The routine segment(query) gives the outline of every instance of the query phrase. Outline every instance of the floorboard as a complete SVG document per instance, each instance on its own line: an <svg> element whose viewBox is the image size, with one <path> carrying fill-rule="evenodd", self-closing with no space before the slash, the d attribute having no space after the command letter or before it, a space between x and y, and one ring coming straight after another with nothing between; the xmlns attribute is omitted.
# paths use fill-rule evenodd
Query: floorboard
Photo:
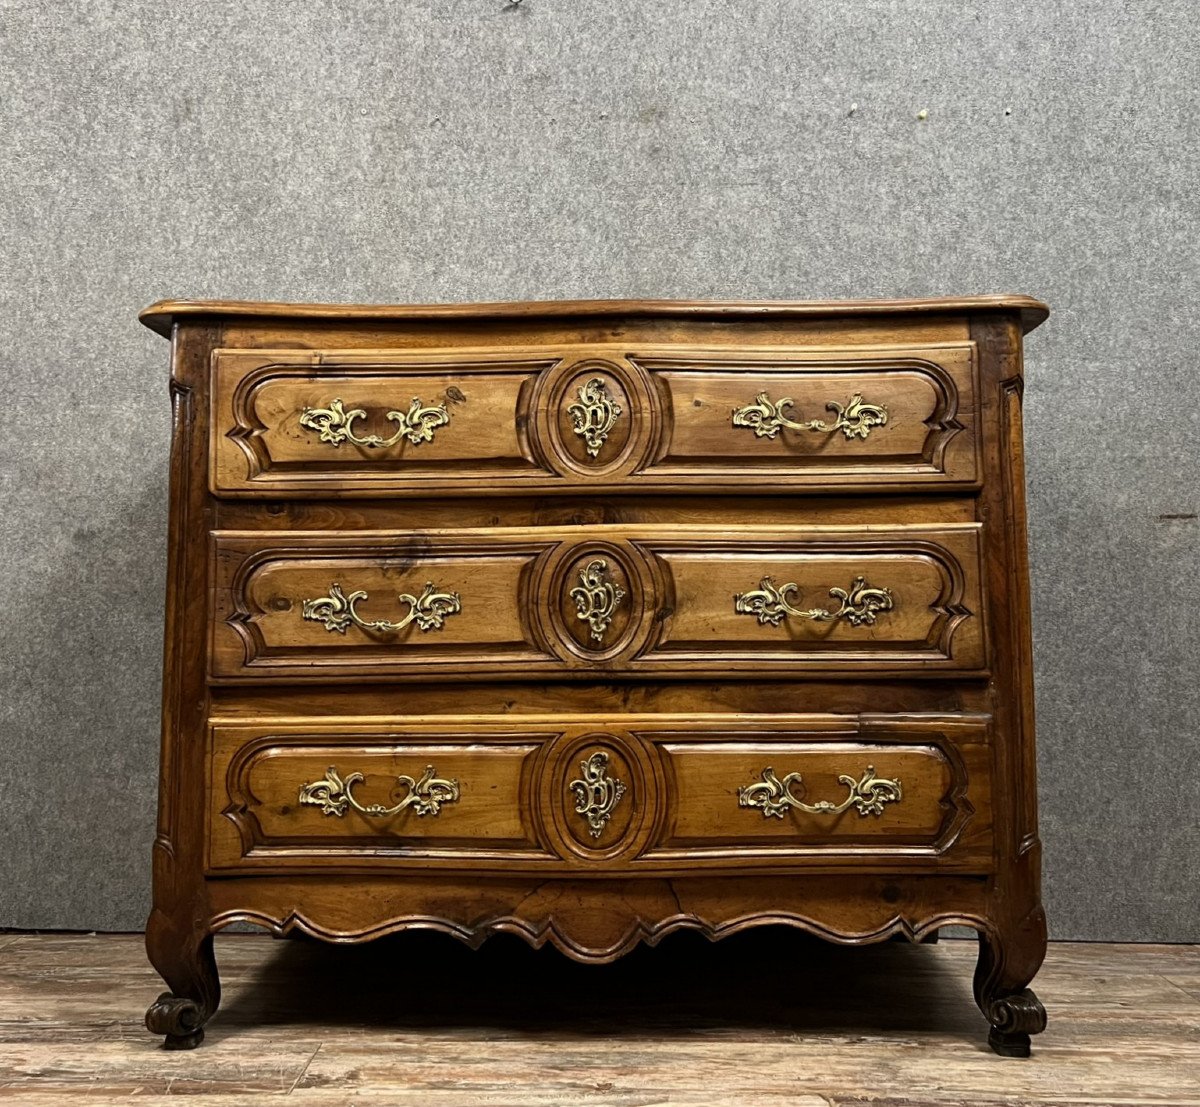
<svg viewBox="0 0 1200 1107"><path fill-rule="evenodd" d="M985 1048L985 1025L970 996L975 943L955 940L920 946L891 942L858 950L834 947L782 930L763 929L711 945L695 934L679 934L603 968L577 965L551 950L532 951L514 939L495 938L475 953L438 934L412 934L353 948L235 933L216 940L226 998L201 1049L169 1054L141 1027L142 1014L162 985L146 962L140 935L0 934L0 1101L27 1105L166 1101L184 1093L195 1107L263 1102L498 1107L786 1104L790 1107L966 1107L1200 1105L1200 947L1054 943L1036 985L1051 1019L1030 1060L998 1059Z"/></svg>

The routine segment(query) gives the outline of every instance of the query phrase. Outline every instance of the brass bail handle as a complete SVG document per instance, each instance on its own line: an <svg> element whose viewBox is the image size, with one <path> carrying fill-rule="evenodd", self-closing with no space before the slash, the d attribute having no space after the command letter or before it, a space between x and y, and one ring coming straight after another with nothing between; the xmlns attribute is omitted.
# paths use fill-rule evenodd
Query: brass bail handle
<svg viewBox="0 0 1200 1107"><path fill-rule="evenodd" d="M407 411L390 410L384 415L387 420L396 424L398 429L388 439L372 433L361 437L354 430L355 421L368 418L365 409L346 410L342 400L336 397L324 408L305 407L299 417L300 426L318 432L319 441L338 449L345 443L368 449L386 449L405 439L414 446L433 441L435 430L450 423L450 414L444 404L427 406L417 397L413 397Z"/></svg>
<svg viewBox="0 0 1200 1107"><path fill-rule="evenodd" d="M754 402L732 410L732 426L752 429L756 437L774 439L784 429L800 433L809 432L832 434L840 430L847 440L866 440L873 428L886 426L889 418L887 408L883 406L864 402L861 394L855 393L846 405L833 401L826 402L825 408L836 415L832 421L817 419L796 422L786 413L794 407L794 400L789 396L773 402L765 390L757 394Z"/></svg>
<svg viewBox="0 0 1200 1107"><path fill-rule="evenodd" d="M893 610L895 604L891 589L869 586L863 576L856 577L848 590L837 587L830 588L827 593L839 602L837 608L813 608L805 610L797 608L792 601L799 596L799 585L793 581L777 587L771 576L763 576L757 589L734 595L734 613L756 616L759 625L778 626L786 618L790 617L818 622L825 622L844 619L854 627L874 625L879 614Z"/></svg>
<svg viewBox="0 0 1200 1107"><path fill-rule="evenodd" d="M319 807L326 816L344 817L350 808L365 816L375 818L390 818L411 807L419 817L439 815L443 804L457 803L460 793L458 780L437 777L433 765L427 765L419 780L407 775L395 776L396 785L408 790L399 802L391 806L379 804L362 804L353 794L354 786L365 781L364 773L354 771L343 778L335 767L329 767L324 778L301 785L299 792L299 804Z"/></svg>
<svg viewBox="0 0 1200 1107"><path fill-rule="evenodd" d="M802 784L802 775L797 772L787 773L781 781L772 767L764 768L761 781L737 789L739 807L760 809L764 818L783 818L786 811L794 809L815 815L837 815L854 805L860 816L881 816L885 805L902 799L901 780L877 777L874 765L869 765L859 778L849 774L840 774L837 781L849 789L848 795L839 803L823 800L812 803L801 802L792 792L793 786Z"/></svg>

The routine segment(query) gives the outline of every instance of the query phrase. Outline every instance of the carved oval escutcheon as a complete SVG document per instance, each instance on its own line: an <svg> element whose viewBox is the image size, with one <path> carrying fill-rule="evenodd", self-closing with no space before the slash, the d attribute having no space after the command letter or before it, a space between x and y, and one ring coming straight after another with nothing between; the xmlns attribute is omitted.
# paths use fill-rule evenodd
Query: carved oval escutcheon
<svg viewBox="0 0 1200 1107"><path fill-rule="evenodd" d="M548 583L534 591L542 597L538 607L545 617L544 630L548 637L547 645L566 660L593 664L606 662L635 648L643 638L646 631L644 613L647 584L644 579L644 568L634 552L623 544L599 542L578 545L561 550L548 568Z"/></svg>
<svg viewBox="0 0 1200 1107"><path fill-rule="evenodd" d="M551 754L542 785L543 811L549 814L554 837L564 853L601 861L610 860L644 848L652 810L652 789L647 787L648 769L644 754L626 739L606 731L570 735L559 740Z"/></svg>
<svg viewBox="0 0 1200 1107"><path fill-rule="evenodd" d="M587 358L576 362L565 360L541 378L532 405L535 411L535 444L550 469L585 477L614 477L627 474L644 461L655 419L649 385L644 373L618 359Z"/></svg>
<svg viewBox="0 0 1200 1107"><path fill-rule="evenodd" d="M566 454L579 466L607 468L624 455L630 440L634 408L634 400L618 376L602 363L584 363L563 378L556 410L557 437Z"/></svg>
<svg viewBox="0 0 1200 1107"><path fill-rule="evenodd" d="M606 652L626 637L631 618L633 585L622 561L609 551L600 550L587 552L570 560L563 578L559 605L561 618L573 641L580 649L593 652Z"/></svg>

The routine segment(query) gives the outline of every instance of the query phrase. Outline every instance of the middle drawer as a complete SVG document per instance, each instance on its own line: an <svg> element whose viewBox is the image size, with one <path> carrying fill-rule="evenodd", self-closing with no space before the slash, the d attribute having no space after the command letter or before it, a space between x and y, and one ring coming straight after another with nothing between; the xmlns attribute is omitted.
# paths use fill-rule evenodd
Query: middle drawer
<svg viewBox="0 0 1200 1107"><path fill-rule="evenodd" d="M581 527L338 534L323 532L215 532L210 674L215 681L348 678L573 676L583 678L602 672L655 676L812 671L868 674L984 671L985 620L978 523L879 527L740 527L713 538L712 527L634 525L597 529Z"/></svg>

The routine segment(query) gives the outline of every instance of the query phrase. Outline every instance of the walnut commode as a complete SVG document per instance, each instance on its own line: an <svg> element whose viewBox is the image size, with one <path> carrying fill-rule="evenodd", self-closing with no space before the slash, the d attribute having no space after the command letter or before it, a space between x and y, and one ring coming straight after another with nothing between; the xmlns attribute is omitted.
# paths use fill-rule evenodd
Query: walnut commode
<svg viewBox="0 0 1200 1107"><path fill-rule="evenodd" d="M1024 1055L1046 1015L1028 986L1044 957L1046 934L1040 898L1021 424L1022 336L1048 314L1035 299L1003 296L946 300L801 303L588 302L392 307L165 301L141 318L172 341L173 443L161 787L148 953L170 989L149 1010L146 1024L176 1049L197 1045L220 1000L212 934L235 921L353 942L412 927L437 928L474 945L499 930L599 963L685 927L715 938L762 923L787 923L842 944L928 936L949 923L975 927L981 940L975 991L997 1053Z"/></svg>

